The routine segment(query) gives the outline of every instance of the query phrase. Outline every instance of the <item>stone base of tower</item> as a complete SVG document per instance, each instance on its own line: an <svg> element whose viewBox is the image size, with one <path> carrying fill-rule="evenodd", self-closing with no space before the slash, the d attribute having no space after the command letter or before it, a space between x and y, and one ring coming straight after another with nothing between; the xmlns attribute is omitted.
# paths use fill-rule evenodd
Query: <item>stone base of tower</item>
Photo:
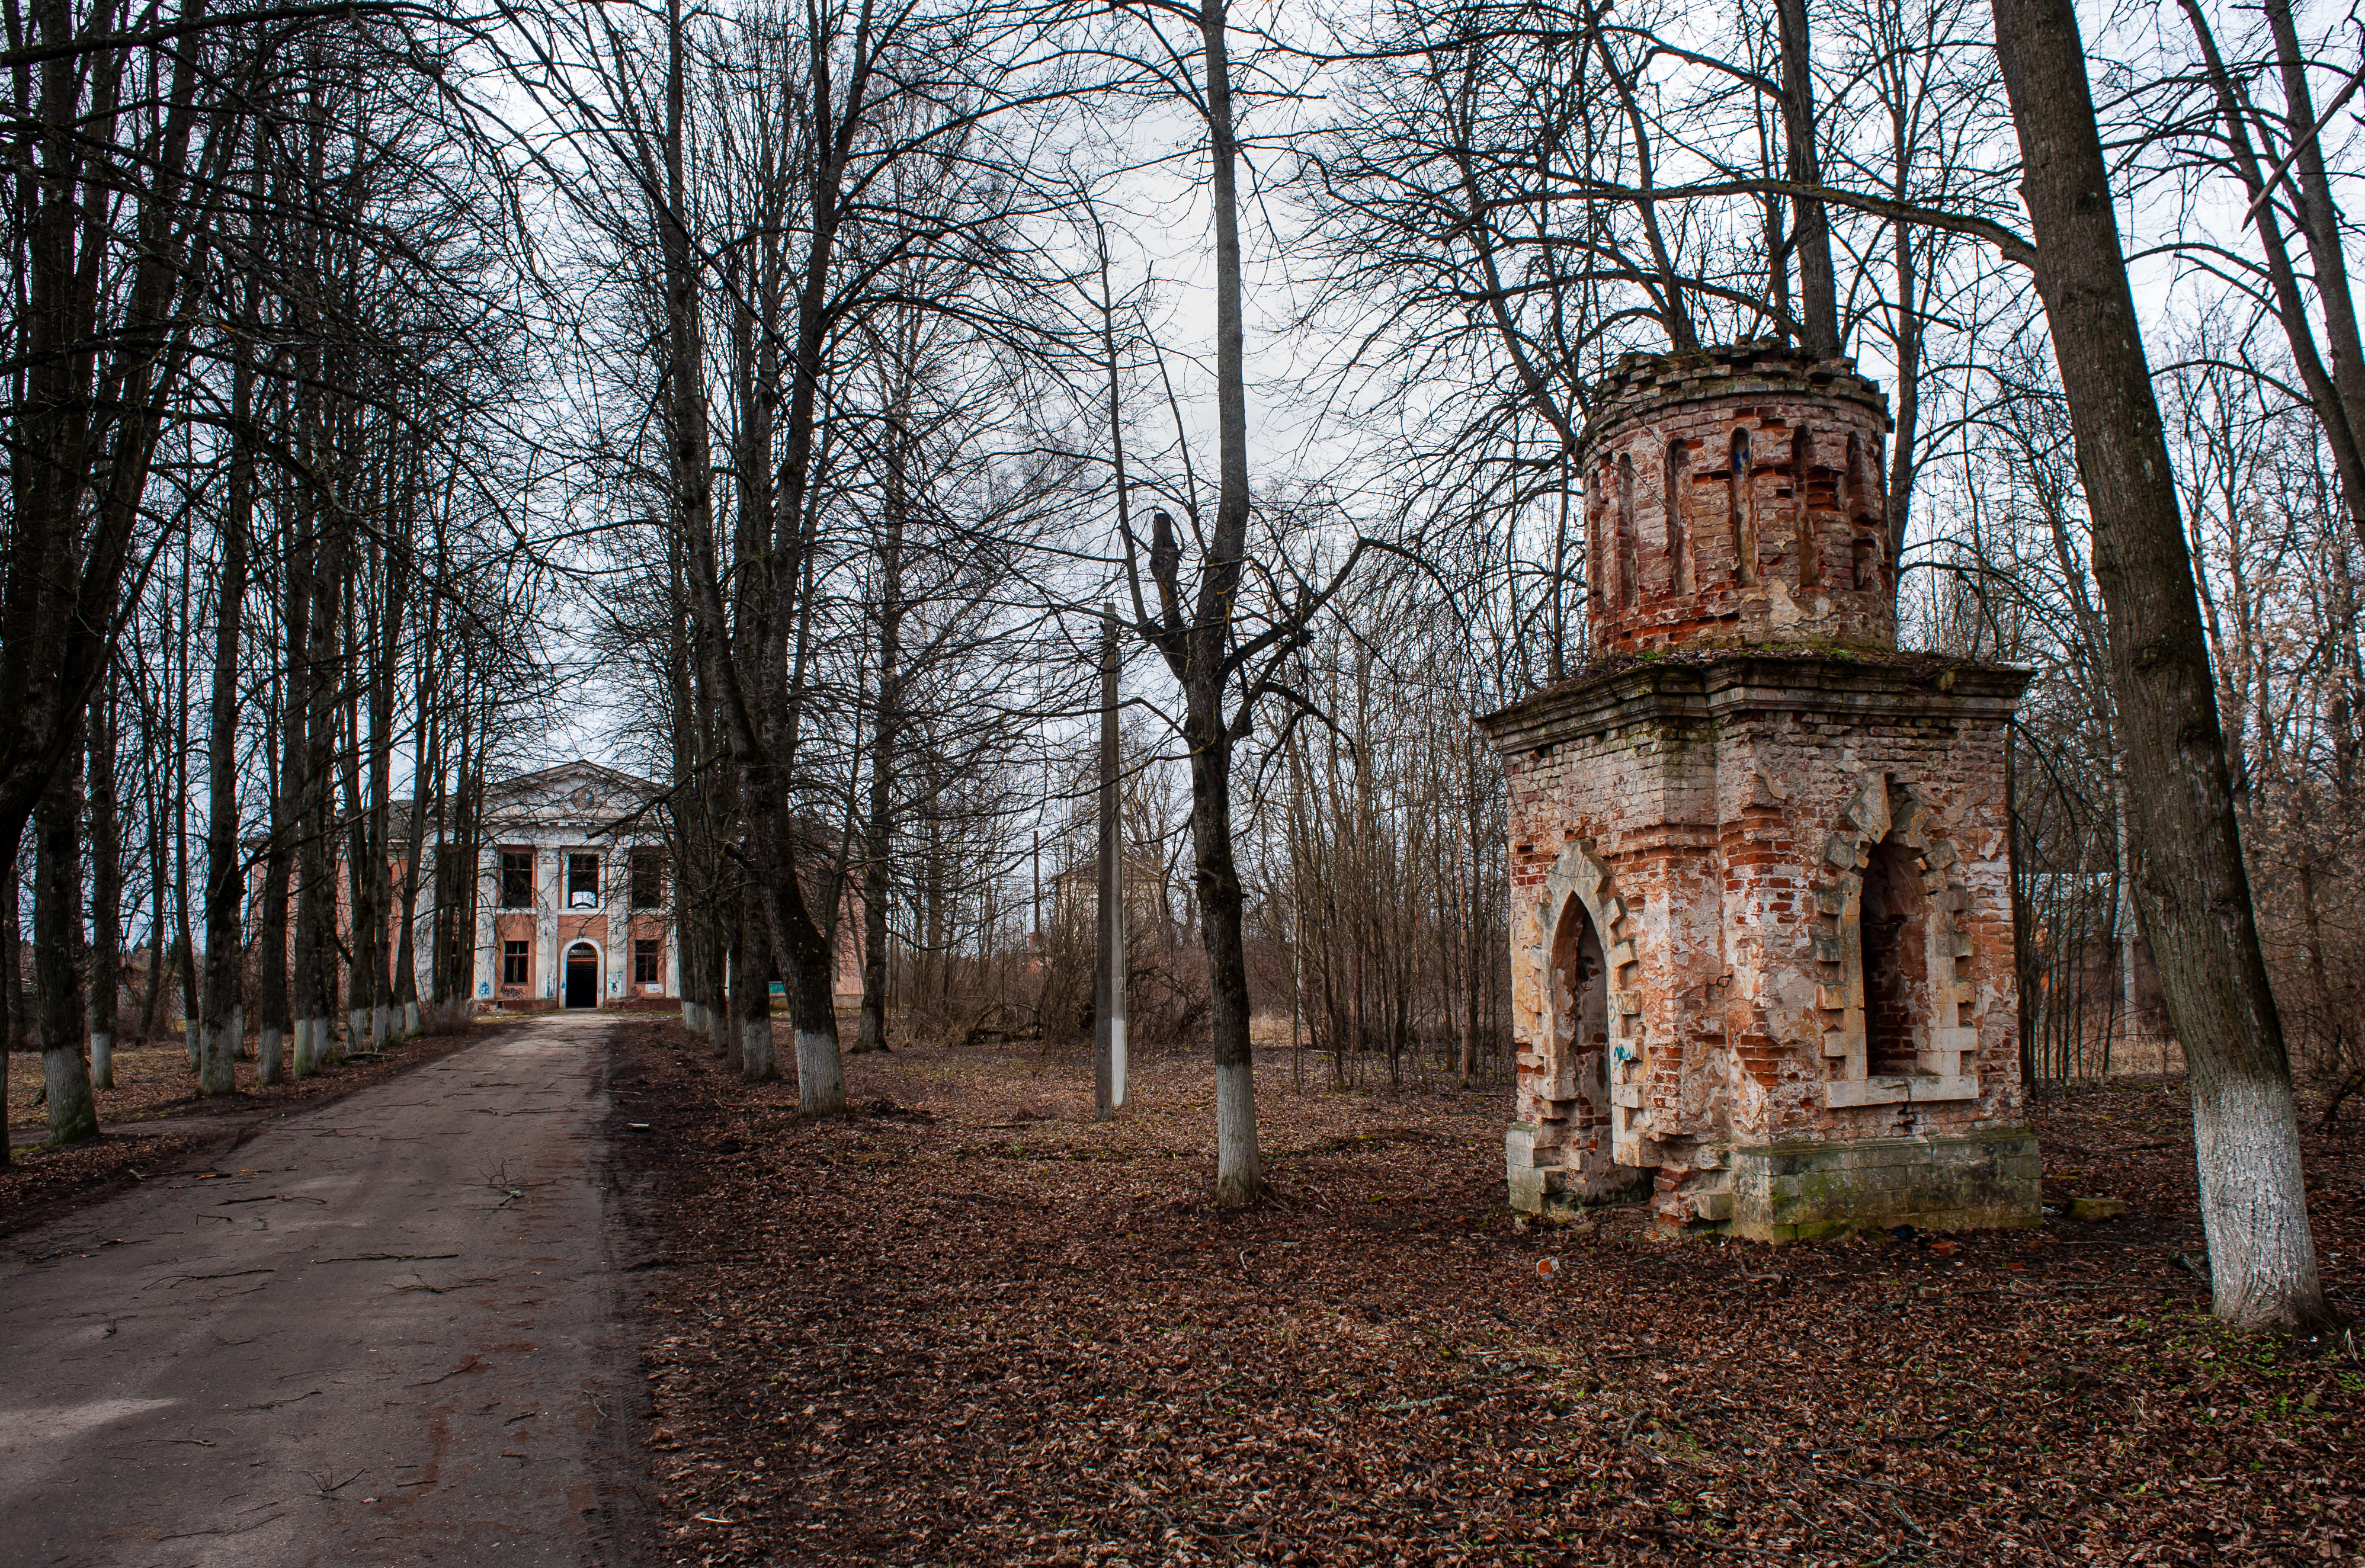
<svg viewBox="0 0 2365 1568"><path fill-rule="evenodd" d="M1928 1231L2033 1226L2040 1222L2041 1161L2035 1135L2024 1127L2001 1127L1956 1137L1793 1143L1732 1149L1729 1218L1707 1223L1725 1234L1763 1241L1810 1240L1908 1225Z"/></svg>

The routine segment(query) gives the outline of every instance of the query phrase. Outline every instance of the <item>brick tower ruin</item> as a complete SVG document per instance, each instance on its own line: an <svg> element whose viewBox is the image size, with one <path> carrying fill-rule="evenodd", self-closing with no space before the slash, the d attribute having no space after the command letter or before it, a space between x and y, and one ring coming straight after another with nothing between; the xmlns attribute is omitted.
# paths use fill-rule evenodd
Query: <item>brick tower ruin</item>
<svg viewBox="0 0 2365 1568"><path fill-rule="evenodd" d="M2022 1122L2005 782L2005 729L2026 672L1896 651L1895 585L1883 487L1886 400L1846 360L1819 362L1780 344L1744 344L1681 356L1627 355L1606 381L1584 444L1592 664L1583 673L1480 721L1503 756L1509 791L1511 963L1519 1118L1506 1137L1510 1203L1523 1211L1651 1194L1662 1226L1788 1241L1905 1224L1944 1229L2035 1223L2040 1188L2035 1139Z"/></svg>

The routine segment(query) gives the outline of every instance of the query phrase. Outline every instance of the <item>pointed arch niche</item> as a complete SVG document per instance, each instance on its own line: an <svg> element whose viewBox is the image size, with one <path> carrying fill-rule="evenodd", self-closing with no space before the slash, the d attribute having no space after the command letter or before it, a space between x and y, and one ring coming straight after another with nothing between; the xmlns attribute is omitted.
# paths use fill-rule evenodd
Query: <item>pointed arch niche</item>
<svg viewBox="0 0 2365 1568"><path fill-rule="evenodd" d="M1633 925L1610 870L1586 841L1568 843L1547 879L1541 905L1545 919L1539 955L1547 980L1549 1045L1542 1096L1563 1147L1608 1156L1616 1165L1639 1167L1647 1066Z"/></svg>
<svg viewBox="0 0 2365 1568"><path fill-rule="evenodd" d="M1822 927L1815 946L1824 978L1817 988L1826 1062L1825 1103L1836 1107L1978 1098L1977 1025L1968 1014L1971 990L1961 972L1973 949L1960 919L1970 903L1956 847L1937 831L1936 818L1908 786L1877 771L1863 777L1826 848L1825 862L1833 877L1815 890Z"/></svg>

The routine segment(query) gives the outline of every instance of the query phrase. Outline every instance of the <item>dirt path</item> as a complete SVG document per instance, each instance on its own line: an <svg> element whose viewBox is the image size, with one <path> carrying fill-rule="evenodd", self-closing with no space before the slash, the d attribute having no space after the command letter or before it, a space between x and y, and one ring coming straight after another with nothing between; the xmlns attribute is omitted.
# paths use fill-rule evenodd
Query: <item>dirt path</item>
<svg viewBox="0 0 2365 1568"><path fill-rule="evenodd" d="M521 1026L331 1105L267 1125L220 1160L221 1173L151 1184L13 1238L0 1264L0 1553L9 1563L137 1565L370 1563L579 1564L627 1561L639 1529L618 1455L637 1384L613 1196L606 1182L608 1022L584 1015Z"/></svg>

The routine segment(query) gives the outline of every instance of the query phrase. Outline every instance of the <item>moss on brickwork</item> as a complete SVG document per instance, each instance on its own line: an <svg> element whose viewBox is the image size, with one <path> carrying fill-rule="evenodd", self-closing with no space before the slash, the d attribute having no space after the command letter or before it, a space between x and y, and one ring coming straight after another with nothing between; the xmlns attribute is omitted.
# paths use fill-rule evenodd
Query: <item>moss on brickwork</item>
<svg viewBox="0 0 2365 1568"><path fill-rule="evenodd" d="M2034 1135L2024 1127L2006 1127L1946 1137L1788 1143L1732 1151L1734 1217L1721 1227L1732 1235L1771 1241L1809 1240L1903 1225L1933 1231L2034 1226L2040 1219L2041 1162Z"/></svg>

